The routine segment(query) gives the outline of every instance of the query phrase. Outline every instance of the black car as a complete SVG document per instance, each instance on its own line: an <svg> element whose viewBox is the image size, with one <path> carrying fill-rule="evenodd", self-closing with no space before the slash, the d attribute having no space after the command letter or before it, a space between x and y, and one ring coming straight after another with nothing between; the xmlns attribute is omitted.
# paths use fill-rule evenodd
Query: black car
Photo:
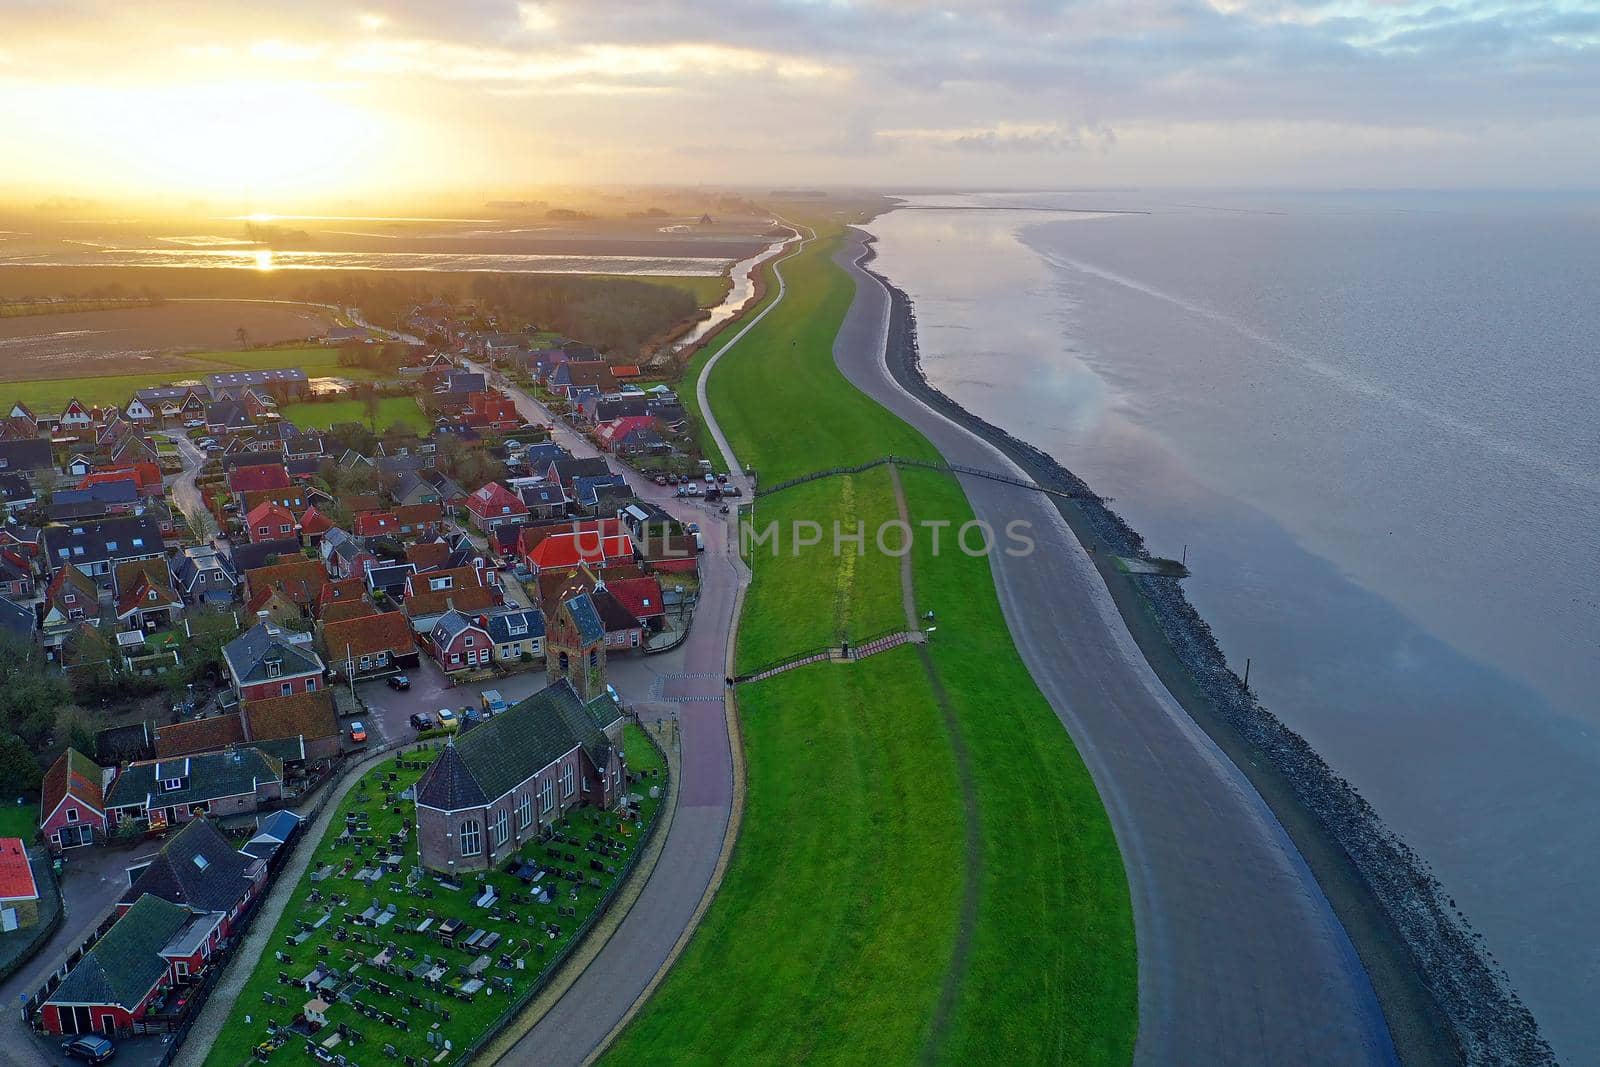
<svg viewBox="0 0 1600 1067"><path fill-rule="evenodd" d="M402 673L389 676L387 680L390 687L394 689L403 691L409 689L411 684L408 676Z"/></svg>
<svg viewBox="0 0 1600 1067"><path fill-rule="evenodd" d="M429 715L425 713L413 713L409 718L410 724L419 731L422 731L434 729L436 725L434 719Z"/></svg>
<svg viewBox="0 0 1600 1067"><path fill-rule="evenodd" d="M61 1051L65 1056L82 1060L91 1064L99 1064L109 1061L115 1055L116 1047L109 1039L99 1035L87 1034L81 1035L64 1042L61 1047Z"/></svg>

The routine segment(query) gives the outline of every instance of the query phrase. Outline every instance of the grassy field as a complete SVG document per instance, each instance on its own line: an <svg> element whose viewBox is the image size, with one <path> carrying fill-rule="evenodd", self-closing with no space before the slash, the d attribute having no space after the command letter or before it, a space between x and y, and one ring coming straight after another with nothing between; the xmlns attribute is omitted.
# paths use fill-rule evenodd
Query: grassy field
<svg viewBox="0 0 1600 1067"><path fill-rule="evenodd" d="M341 422L356 422L365 424L367 420L362 401L354 399L295 403L284 405L280 410L281 415L302 429L324 429ZM381 398L375 424L379 431L390 426L399 426L423 433L430 429L426 416L411 396Z"/></svg>
<svg viewBox="0 0 1600 1067"><path fill-rule="evenodd" d="M38 805L33 803L19 805L14 803L0 806L0 837L19 837L25 842L31 842L38 828L39 818Z"/></svg>
<svg viewBox="0 0 1600 1067"><path fill-rule="evenodd" d="M702 307L708 307L720 303L731 285L726 273L719 276L662 276L628 275L629 279L670 288L685 289L692 293L698 305ZM617 277L616 276L597 276L596 277Z"/></svg>
<svg viewBox="0 0 1600 1067"><path fill-rule="evenodd" d="M402 874L373 883L338 873L314 885L308 875L296 886L262 956L233 1005L228 1021L204 1062L215 1067L235 1067L254 1062L251 1051L268 1037L268 1021L289 1025L308 998L302 987L280 983L280 971L298 979L322 961L348 974L356 963L368 985L356 999L407 1024L407 1030L359 1013L349 1002L337 1001L327 1013L329 1027L318 1036L325 1039L342 1022L364 1034L364 1047L339 1049L364 1063L385 1061L384 1045L428 1063L437 1053L424 1036L435 1021L454 1048L453 1062L480 1036L492 1029L518 996L534 985L602 900L604 890L560 880L561 891L550 904L536 903L522 883L501 871L464 877L461 890L450 890L430 875L408 888L405 875L417 858L414 831L406 833ZM402 817L385 805L379 784L390 772L396 774L395 791L403 791L422 775L417 769L400 769L392 758L363 773L363 783L348 794L316 850L308 872L327 865L337 872L360 869L379 849L357 858L354 844L338 844L347 812L366 812L370 824L367 834L382 843L402 828ZM479 950L447 947L430 932L416 933L420 916L454 917L502 936L481 978L512 985L492 996L481 990L470 1001L454 994ZM642 838L634 827L623 833L616 815L577 808L561 826L577 862L555 864L589 873L584 845L597 830L623 842L630 855ZM661 770L663 761L633 725L625 742L631 771ZM305 1037L294 1034L265 1060L271 1064L319 1062L305 1053ZM390 903L397 907L396 919L375 929L347 923L343 917ZM440 989L431 988L409 974L427 955L447 967ZM485 883L499 891L501 918L472 905ZM387 944L395 945L394 968L388 973L369 961ZM330 911L333 917L298 945L290 941L297 931ZM534 862L546 861L546 846L529 843L521 854ZM647 823L659 802L644 796L642 814ZM499 966L502 953L523 960L523 968ZM557 903L577 908L575 917L558 917ZM375 981L390 987L387 994L370 985ZM276 952L288 953L293 963L277 959ZM606 860L620 869L624 856Z"/></svg>
<svg viewBox="0 0 1600 1067"><path fill-rule="evenodd" d="M207 374L249 370L301 367L311 377L342 377L357 380L371 380L379 376L366 368L338 367L336 350L320 346L236 351L212 351L183 354L181 367L144 373L21 381L0 385L0 401L8 410L11 402L20 399L39 415L59 413L73 397L88 405L125 404L136 389L162 385L172 381L200 380Z"/></svg>
<svg viewBox="0 0 1600 1067"><path fill-rule="evenodd" d="M949 552L934 556L924 538L913 555L916 607L939 612L939 634L925 649L903 648L856 664L808 666L738 690L749 772L745 821L725 882L699 931L657 994L610 1052L610 1062L933 1062L1127 1063L1137 1025L1133 927L1120 854L1092 782L1067 736L1018 657L999 607L987 561ZM833 228L786 267L790 296L714 371L709 393L740 458L756 464L765 482L890 453L931 457L934 450L920 435L853 388L832 363L831 342L851 296L851 280L829 262L840 235ZM901 623L899 562L879 555L868 538L867 556L834 555L830 543L796 560L758 549L739 636L739 660L746 666L826 641L843 620L854 635ZM762 502L756 520L875 521L897 512L888 471L814 482ZM961 487L946 475L902 471L910 519L972 517Z"/></svg>

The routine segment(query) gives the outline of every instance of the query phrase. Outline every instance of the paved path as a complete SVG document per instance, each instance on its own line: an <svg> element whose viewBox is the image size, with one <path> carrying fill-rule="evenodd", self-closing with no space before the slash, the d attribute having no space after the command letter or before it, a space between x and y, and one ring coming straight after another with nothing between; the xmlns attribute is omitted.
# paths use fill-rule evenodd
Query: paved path
<svg viewBox="0 0 1600 1067"><path fill-rule="evenodd" d="M1139 1064L1389 1064L1396 1059L1378 1001L1353 946L1296 848L1249 782L1178 705L1145 661L1090 560L1047 496L978 477L961 478L976 514L1000 529L1013 518L1030 521L1039 550L1025 559L996 554L990 559L1004 611L1024 662L1074 740L1098 784L1120 844L1132 894L1138 949L1140 1026L1135 1055ZM889 376L884 361L890 305L887 290L856 264L865 247L858 230L837 257L857 283L856 297L835 344L836 362L853 383L929 436L948 461L1023 475L1001 452L911 397Z"/></svg>
<svg viewBox="0 0 1600 1067"><path fill-rule="evenodd" d="M700 565L701 595L690 634L680 649L645 661L671 661L676 673L662 676L651 701L632 703L646 721L657 715L674 718L679 725L681 769L674 812L660 858L635 903L602 949L562 997L500 1061L507 1064L578 1065L589 1059L654 987L655 977L681 951L681 939L696 925L725 865L725 846L735 809L734 760L723 690L739 602L750 577L737 552L737 510L725 517L702 501L682 499L621 464L613 464L625 474L634 493L682 520L700 522L706 546ZM517 385L486 367L477 367L514 400L524 419L551 425L554 439L579 457L598 455L598 450ZM714 363L746 334L747 324L708 362L696 387L709 428L728 462L732 479L750 499L751 489L705 399L704 380ZM762 315L783 299L781 290Z"/></svg>

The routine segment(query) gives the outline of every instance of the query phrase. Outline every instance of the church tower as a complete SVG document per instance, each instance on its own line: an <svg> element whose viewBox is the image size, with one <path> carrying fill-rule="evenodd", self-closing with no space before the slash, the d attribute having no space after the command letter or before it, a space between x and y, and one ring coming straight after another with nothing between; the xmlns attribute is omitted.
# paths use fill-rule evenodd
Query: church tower
<svg viewBox="0 0 1600 1067"><path fill-rule="evenodd" d="M585 703L606 694L605 668L606 646L604 625L588 592L578 592L561 600L552 618L547 619L545 642L547 679L553 684L563 679L569 680L581 701Z"/></svg>

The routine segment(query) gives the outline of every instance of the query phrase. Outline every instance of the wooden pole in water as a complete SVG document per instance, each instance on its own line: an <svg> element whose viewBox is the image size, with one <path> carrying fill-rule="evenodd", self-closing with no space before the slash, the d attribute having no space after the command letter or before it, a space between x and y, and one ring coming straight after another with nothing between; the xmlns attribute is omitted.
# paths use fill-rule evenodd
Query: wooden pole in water
<svg viewBox="0 0 1600 1067"><path fill-rule="evenodd" d="M1183 546L1182 557L1181 562L1186 566L1187 545L1185 543Z"/></svg>
<svg viewBox="0 0 1600 1067"><path fill-rule="evenodd" d="M1243 682L1244 687L1248 692L1249 686L1249 680L1251 661L1249 657L1247 657L1246 666Z"/></svg>

